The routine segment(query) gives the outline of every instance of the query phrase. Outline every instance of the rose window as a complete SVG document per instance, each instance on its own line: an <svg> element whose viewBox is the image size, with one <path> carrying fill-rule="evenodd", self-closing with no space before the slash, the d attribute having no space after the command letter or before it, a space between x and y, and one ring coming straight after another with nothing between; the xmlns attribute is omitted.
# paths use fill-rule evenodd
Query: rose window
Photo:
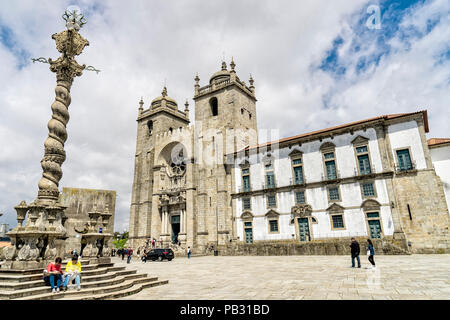
<svg viewBox="0 0 450 320"><path fill-rule="evenodd" d="M177 155L174 160L173 158L170 166L173 174L178 175L179 175L183 174L186 168L186 165L184 160L183 151L180 151L178 155Z"/></svg>
<svg viewBox="0 0 450 320"><path fill-rule="evenodd" d="M184 162L178 163L179 164L172 162L170 166L171 166L172 173L178 175L182 174L185 170L186 166Z"/></svg>

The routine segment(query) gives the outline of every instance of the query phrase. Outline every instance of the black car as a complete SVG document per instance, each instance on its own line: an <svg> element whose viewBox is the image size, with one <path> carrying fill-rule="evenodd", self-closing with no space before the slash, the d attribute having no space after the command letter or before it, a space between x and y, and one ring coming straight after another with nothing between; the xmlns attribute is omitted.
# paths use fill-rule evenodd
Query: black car
<svg viewBox="0 0 450 320"><path fill-rule="evenodd" d="M157 261L155 260L161 261L165 259L166 259L169 261L171 261L174 257L174 252L169 248L165 249L151 249L146 255L147 260Z"/></svg>

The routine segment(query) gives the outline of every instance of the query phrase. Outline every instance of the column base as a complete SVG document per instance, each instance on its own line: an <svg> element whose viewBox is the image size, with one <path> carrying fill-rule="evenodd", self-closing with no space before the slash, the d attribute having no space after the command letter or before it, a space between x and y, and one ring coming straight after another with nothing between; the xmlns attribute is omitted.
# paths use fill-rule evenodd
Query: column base
<svg viewBox="0 0 450 320"><path fill-rule="evenodd" d="M161 240L157 241L156 246L163 247L168 247L171 241L171 235L169 234L162 234L160 235L160 239Z"/></svg>
<svg viewBox="0 0 450 320"><path fill-rule="evenodd" d="M186 244L187 238L187 234L185 233L179 233L178 235L178 239L181 243L182 245L185 244Z"/></svg>

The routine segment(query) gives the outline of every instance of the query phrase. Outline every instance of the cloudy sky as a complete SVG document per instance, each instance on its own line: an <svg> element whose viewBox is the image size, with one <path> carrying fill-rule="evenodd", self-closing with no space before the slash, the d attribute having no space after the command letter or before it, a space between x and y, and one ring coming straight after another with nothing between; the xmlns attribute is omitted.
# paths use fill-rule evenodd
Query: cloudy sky
<svg viewBox="0 0 450 320"><path fill-rule="evenodd" d="M259 129L279 128L281 138L384 114L428 110L430 129L429 137L450 137L448 128L450 92L450 20L448 0L409 1L326 0L294 1L235 0L219 1L202 0L140 1L135 0L87 1L4 1L0 5L0 199L1 222L16 226L14 206L24 199L28 203L36 198L38 182L42 173L40 164L54 97L55 77L46 64L32 63L31 57L58 58L51 35L64 29L62 14L69 5L79 5L89 22L80 31L91 43L77 59L79 63L96 66L102 73L87 72L74 80L66 146L67 159L63 165L64 174L59 186L117 190L115 230L122 231L128 228L128 223L134 160L138 103L141 95L146 104L161 93L163 85L167 84L169 96L177 100L182 109L186 98L190 100L192 120L194 79L197 72L204 86L213 72L219 71L222 57L229 63L233 55L239 77L248 82L249 74L255 79Z"/></svg>

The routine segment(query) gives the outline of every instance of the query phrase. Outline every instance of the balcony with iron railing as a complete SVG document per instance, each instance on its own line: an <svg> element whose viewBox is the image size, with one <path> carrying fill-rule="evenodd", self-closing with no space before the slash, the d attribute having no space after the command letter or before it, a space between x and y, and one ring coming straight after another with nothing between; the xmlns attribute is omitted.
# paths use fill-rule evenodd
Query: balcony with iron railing
<svg viewBox="0 0 450 320"><path fill-rule="evenodd" d="M277 183L274 181L270 183L269 183L266 181L263 186L263 188L267 190L268 189L273 189L277 188Z"/></svg>
<svg viewBox="0 0 450 320"><path fill-rule="evenodd" d="M290 180L289 185L292 186L296 186L300 185L301 186L306 185L306 181L304 177L300 178L290 178Z"/></svg>
<svg viewBox="0 0 450 320"><path fill-rule="evenodd" d="M374 175L375 175L375 171L374 173L371 169L365 170L358 170L358 168L355 168L354 171L354 177L356 177L358 179L362 179L370 177Z"/></svg>
<svg viewBox="0 0 450 320"><path fill-rule="evenodd" d="M240 187L239 188L239 193L251 192L252 191L252 187L250 186L242 186Z"/></svg>
<svg viewBox="0 0 450 320"><path fill-rule="evenodd" d="M394 170L396 174L403 173L405 173L417 171L417 169L415 161L411 161L409 162L401 165L397 164L394 165Z"/></svg>
<svg viewBox="0 0 450 320"><path fill-rule="evenodd" d="M339 170L337 170L333 173L335 174L328 174L326 175L322 174L322 177L321 181L324 182L333 182L341 179L341 178Z"/></svg>

